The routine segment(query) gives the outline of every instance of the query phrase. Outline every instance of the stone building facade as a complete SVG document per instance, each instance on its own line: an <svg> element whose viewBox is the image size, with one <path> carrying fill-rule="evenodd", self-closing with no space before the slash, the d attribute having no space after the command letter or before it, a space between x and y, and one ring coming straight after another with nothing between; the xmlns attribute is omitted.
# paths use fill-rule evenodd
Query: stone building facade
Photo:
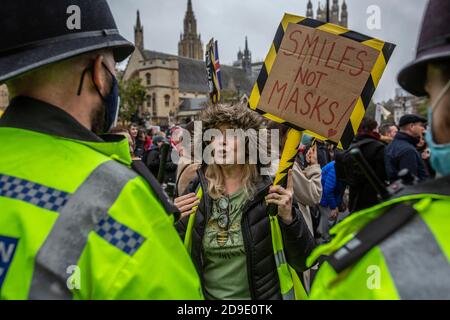
<svg viewBox="0 0 450 320"><path fill-rule="evenodd" d="M203 56L203 48L193 56L180 55L174 55L146 49L144 45L144 36L143 17L138 11L135 28L135 43L137 48L130 58L123 74L124 81L139 77L146 90L146 100L143 106L138 106L140 119L148 120L148 124L164 126L177 123L181 123L190 119L195 119L203 108L208 102L209 98L206 68ZM252 79L242 67L236 67L221 65L223 90L244 94L250 92L252 85ZM184 22L185 28L187 19L193 24L192 1L188 0L188 9ZM197 32L196 25L191 25L193 32Z"/></svg>

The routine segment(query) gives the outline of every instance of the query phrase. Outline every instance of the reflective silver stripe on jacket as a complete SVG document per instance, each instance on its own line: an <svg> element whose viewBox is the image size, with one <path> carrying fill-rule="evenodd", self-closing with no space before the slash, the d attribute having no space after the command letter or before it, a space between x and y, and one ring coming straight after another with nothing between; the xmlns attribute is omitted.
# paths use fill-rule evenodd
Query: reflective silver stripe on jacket
<svg viewBox="0 0 450 320"><path fill-rule="evenodd" d="M280 250L274 253L274 255L277 269L278 268L284 267L288 268L287 263L285 256L284 250ZM293 286L287 293L283 294L282 295L282 299L285 300L295 300L295 290ZM281 282L280 284L280 290L281 288Z"/></svg>
<svg viewBox="0 0 450 320"><path fill-rule="evenodd" d="M60 212L59 216L46 240L35 257L35 268L29 294L29 299L71 299L72 295L67 286L66 282L70 274L67 273L67 268L77 264L87 241L88 235L107 214L109 209L114 203L127 182L137 177L135 173L123 165L115 161L109 161L98 166L72 196Z"/></svg>
<svg viewBox="0 0 450 320"><path fill-rule="evenodd" d="M295 290L293 286L292 289L287 292L287 293L282 295L282 299L285 300L295 300Z"/></svg>
<svg viewBox="0 0 450 320"><path fill-rule="evenodd" d="M447 258L437 242L433 234L427 225L418 214L413 220L380 244L380 246L389 270L399 295L403 299L411 300L424 299L450 299L450 266Z"/></svg>
<svg viewBox="0 0 450 320"><path fill-rule="evenodd" d="M282 266L280 265L287 264L287 262L285 256L284 250L279 250L281 251L277 251L274 255L277 268Z"/></svg>

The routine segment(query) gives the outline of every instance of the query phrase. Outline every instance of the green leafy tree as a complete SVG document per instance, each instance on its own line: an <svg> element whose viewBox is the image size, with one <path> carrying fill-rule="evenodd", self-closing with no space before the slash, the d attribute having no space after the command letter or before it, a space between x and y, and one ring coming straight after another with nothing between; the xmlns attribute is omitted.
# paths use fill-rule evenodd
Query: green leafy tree
<svg viewBox="0 0 450 320"><path fill-rule="evenodd" d="M138 111L139 107L143 105L146 99L146 89L142 84L140 78L134 78L127 81L119 80L119 92L121 99L121 107L119 115L119 119L122 123L126 125L131 122L132 117Z"/></svg>

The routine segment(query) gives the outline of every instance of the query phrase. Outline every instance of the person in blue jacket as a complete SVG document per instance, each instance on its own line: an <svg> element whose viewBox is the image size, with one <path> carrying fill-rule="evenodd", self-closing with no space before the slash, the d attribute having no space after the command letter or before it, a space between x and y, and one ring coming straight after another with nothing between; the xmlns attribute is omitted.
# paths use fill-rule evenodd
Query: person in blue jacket
<svg viewBox="0 0 450 320"><path fill-rule="evenodd" d="M417 150L417 146L419 143L421 138L425 131L425 126L427 119L418 115L409 114L402 117L399 122L400 131L397 134L391 144L387 146L385 153L385 162L386 172L389 180L393 182L398 179L398 173L403 169L408 169L410 174L416 177L421 181L423 181L429 178L429 174L426 168L426 166L420 154Z"/></svg>
<svg viewBox="0 0 450 320"><path fill-rule="evenodd" d="M322 168L322 184L323 192L319 207L320 215L320 222L318 228L324 242L329 242L330 240L329 230L331 225L337 221L339 214L339 208L342 202L343 194L345 190L345 186L343 182L339 181L336 176L335 161L332 161Z"/></svg>

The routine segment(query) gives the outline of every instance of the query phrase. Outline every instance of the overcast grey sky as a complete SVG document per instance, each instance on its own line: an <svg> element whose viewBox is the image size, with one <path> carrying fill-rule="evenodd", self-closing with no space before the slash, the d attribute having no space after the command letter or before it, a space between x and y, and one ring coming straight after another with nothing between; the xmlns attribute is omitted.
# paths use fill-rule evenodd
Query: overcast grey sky
<svg viewBox="0 0 450 320"><path fill-rule="evenodd" d="M244 47L245 35L249 37L249 45L252 52L254 61L263 60L270 46L280 21L285 12L301 15L305 15L307 0L192 0L198 26L204 45L212 36L219 41L220 60L222 64L231 64L236 58L237 50ZM356 31L397 44L396 50L387 68L374 98L375 101L387 100L392 97L397 86L396 75L402 66L414 58L419 29L427 0L346 0L349 14L349 28ZM145 42L146 49L177 54L177 47L188 0L108 0L110 4L120 30L129 40L134 41L134 27L136 19L136 11L140 9L142 22L144 26ZM381 30L368 30L367 23L369 16L367 10L370 5L377 5L381 10ZM317 0L313 0L314 12L317 8ZM324 4L325 0L320 1Z"/></svg>

